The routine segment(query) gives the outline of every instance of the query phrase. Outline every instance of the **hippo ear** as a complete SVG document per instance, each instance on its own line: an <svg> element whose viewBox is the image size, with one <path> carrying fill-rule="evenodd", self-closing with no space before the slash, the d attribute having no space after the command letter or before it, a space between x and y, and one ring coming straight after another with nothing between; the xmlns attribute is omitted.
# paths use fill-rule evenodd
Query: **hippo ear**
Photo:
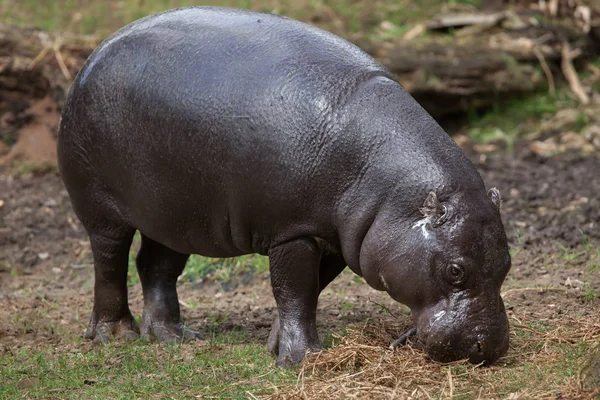
<svg viewBox="0 0 600 400"><path fill-rule="evenodd" d="M419 210L425 217L430 219L434 227L441 225L447 218L447 208L443 205L441 203L434 192L429 192L429 193L421 208Z"/></svg>
<svg viewBox="0 0 600 400"><path fill-rule="evenodd" d="M488 195L493 203L495 204L498 209L500 209L502 203L502 199L499 190L496 188L492 188L488 191Z"/></svg>
<svg viewBox="0 0 600 400"><path fill-rule="evenodd" d="M438 217L443 214L443 208L436 195L434 192L429 192L429 193L421 208L418 210L426 217Z"/></svg>

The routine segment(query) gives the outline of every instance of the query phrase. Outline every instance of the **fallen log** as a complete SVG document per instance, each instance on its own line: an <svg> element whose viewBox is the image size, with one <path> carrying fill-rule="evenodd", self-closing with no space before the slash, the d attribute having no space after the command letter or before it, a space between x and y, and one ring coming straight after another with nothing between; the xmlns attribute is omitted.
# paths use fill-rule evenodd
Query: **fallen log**
<svg viewBox="0 0 600 400"><path fill-rule="evenodd" d="M430 21L428 21L426 25L428 29L433 30L453 28L474 25L483 25L491 27L502 21L506 16L504 12L490 13L480 13L476 14L471 12L469 13L455 13L437 16Z"/></svg>
<svg viewBox="0 0 600 400"><path fill-rule="evenodd" d="M60 103L64 100L64 96L73 78L91 52L99 44L100 39L89 36L80 36L47 32L39 29L18 27L0 24L0 97L15 97L19 95L36 99L44 97L50 92L54 92L55 100ZM7 104L1 103L0 107Z"/></svg>
<svg viewBox="0 0 600 400"><path fill-rule="evenodd" d="M600 49L600 10L575 1L558 1L556 8L534 8L547 3L534 1L520 2L518 7L491 13L455 13L438 16L425 24L429 33L410 34L400 39L383 43L361 43L360 45L391 70L405 87L430 113L439 118L452 114L487 106L499 100L547 88L553 93L555 86L555 80L564 74L579 99L586 101L585 89L577 85L574 77L575 71L569 66L581 67L587 59L597 56ZM567 3L572 4L572 13L568 15ZM454 28L452 34L438 32ZM564 48L570 48L566 54Z"/></svg>
<svg viewBox="0 0 600 400"><path fill-rule="evenodd" d="M39 29L18 27L0 24L0 142L11 144L16 143L19 129L40 115L40 105L45 107L62 106L72 80L88 56L99 43L97 38L47 32Z"/></svg>

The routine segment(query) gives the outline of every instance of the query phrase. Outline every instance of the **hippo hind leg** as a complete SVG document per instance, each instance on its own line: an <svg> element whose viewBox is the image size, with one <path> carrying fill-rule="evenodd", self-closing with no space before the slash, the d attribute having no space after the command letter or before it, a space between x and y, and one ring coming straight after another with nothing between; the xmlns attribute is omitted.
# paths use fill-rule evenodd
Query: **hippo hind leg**
<svg viewBox="0 0 600 400"><path fill-rule="evenodd" d="M107 343L116 337L123 337L128 340L138 339L139 330L128 306L127 280L128 258L129 251L135 229L118 222L114 219L106 219L96 216L93 221L85 225L89 235L94 262L95 279L94 292L94 305L89 325L83 337L99 342ZM84 222L89 220L82 218Z"/></svg>
<svg viewBox="0 0 600 400"><path fill-rule="evenodd" d="M319 268L319 295L346 267L346 263L341 256L334 254L329 254L322 257ZM277 315L273 321L267 344L269 351L278 356L279 347L280 329L279 315Z"/></svg>
<svg viewBox="0 0 600 400"><path fill-rule="evenodd" d="M142 284L144 300L144 307L141 330L142 336L147 339L155 339L164 343L175 343L200 337L200 333L187 328L181 323L179 302L176 290L177 279L181 275L190 254L181 254L153 240L142 234L142 244L136 260L138 272Z"/></svg>

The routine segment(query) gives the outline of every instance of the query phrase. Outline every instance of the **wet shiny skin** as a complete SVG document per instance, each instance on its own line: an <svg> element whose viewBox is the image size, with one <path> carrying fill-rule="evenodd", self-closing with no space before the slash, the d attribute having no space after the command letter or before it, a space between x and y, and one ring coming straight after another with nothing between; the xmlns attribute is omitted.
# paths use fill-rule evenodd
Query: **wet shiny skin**
<svg viewBox="0 0 600 400"><path fill-rule="evenodd" d="M279 313L268 342L281 366L299 364L306 352L321 349L315 319L318 295L347 265L375 288L412 307L418 333L432 358L457 358L483 347L484 359L492 361L501 354L508 331L505 312L494 304L510 263L496 192L488 193L476 169L448 136L382 65L353 45L329 33L283 17L216 7L193 7L166 12L137 21L115 33L96 49L74 82L63 110L58 141L59 167L74 208L90 236L95 268L94 307L86 337L103 342L120 335L131 337L138 333L167 343L199 336L181 324L176 282L190 253L222 258L257 252L270 257L271 282ZM142 233L142 247L136 263L144 291L144 312L140 331L128 308L126 278L129 247L136 229ZM468 279L460 285L449 283L445 272L452 263L460 263ZM463 334L483 326L476 338Z"/></svg>

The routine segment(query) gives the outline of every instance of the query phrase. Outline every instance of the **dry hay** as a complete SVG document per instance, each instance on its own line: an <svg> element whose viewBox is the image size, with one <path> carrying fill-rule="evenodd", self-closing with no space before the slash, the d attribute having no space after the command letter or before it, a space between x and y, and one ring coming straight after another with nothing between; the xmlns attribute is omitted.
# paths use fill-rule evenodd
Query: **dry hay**
<svg viewBox="0 0 600 400"><path fill-rule="evenodd" d="M511 321L511 347L507 355L492 366L472 365L465 361L443 364L430 361L419 349L409 346L394 352L387 347L408 325L397 321L368 322L362 329L352 330L342 337L336 335L334 348L309 356L301 366L296 385L277 389L270 399L320 399L343 398L378 399L400 398L404 399L457 398L558 399L590 399L600 396L599 386L586 385L582 371L588 370L587 375L599 372L589 370L597 367L595 358L578 371L573 371L570 375L563 371L569 367L561 364L568 351L583 345L593 348L593 343L600 341L600 324L594 317L578 318L565 317L561 324L545 332L534 328L536 321ZM529 377L537 367L545 372L535 385L528 385ZM564 372L558 382L552 369ZM584 362L577 359L578 368Z"/></svg>

